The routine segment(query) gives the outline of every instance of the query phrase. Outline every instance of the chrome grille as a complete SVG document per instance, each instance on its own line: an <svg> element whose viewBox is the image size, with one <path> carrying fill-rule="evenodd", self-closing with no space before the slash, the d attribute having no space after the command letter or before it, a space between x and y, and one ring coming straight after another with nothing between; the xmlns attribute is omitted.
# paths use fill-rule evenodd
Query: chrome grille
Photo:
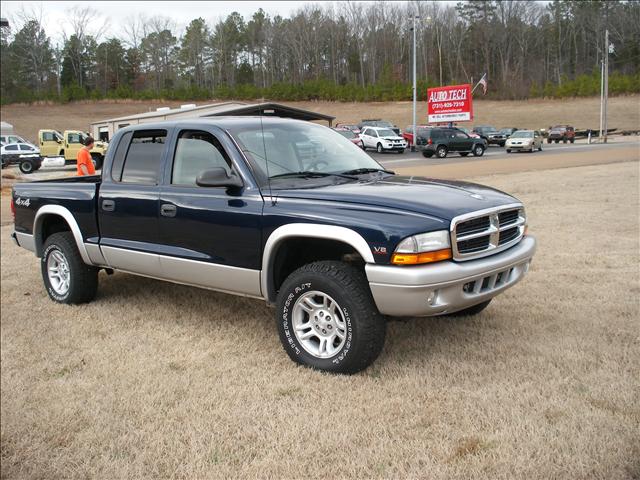
<svg viewBox="0 0 640 480"><path fill-rule="evenodd" d="M451 241L454 260L468 260L493 254L510 247L518 242L523 236L526 221L526 217L523 206L519 203L475 212L454 218L451 224Z"/></svg>

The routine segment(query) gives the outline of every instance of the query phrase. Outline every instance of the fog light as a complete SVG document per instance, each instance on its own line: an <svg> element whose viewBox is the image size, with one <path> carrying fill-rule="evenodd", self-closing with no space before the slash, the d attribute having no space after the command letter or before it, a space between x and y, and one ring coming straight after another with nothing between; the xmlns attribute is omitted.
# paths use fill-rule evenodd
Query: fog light
<svg viewBox="0 0 640 480"><path fill-rule="evenodd" d="M427 302L429 305L433 305L435 301L437 295L437 291L430 291L427 297Z"/></svg>

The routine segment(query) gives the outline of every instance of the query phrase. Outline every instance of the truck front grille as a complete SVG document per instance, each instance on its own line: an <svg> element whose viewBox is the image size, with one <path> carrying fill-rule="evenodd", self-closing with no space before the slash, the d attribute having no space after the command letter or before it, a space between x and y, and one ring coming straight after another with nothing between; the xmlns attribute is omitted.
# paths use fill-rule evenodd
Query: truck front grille
<svg viewBox="0 0 640 480"><path fill-rule="evenodd" d="M468 260L493 254L510 247L518 242L523 236L527 217L521 204L515 204L462 215L453 219L451 225L451 241L454 260Z"/></svg>

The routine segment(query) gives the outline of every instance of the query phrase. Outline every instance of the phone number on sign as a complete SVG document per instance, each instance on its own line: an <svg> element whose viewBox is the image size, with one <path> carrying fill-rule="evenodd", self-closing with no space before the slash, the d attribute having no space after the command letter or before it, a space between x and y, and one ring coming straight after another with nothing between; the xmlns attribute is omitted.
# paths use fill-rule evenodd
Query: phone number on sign
<svg viewBox="0 0 640 480"><path fill-rule="evenodd" d="M445 102L441 103L432 103L432 108L437 109L448 108L461 107L465 106L465 102Z"/></svg>

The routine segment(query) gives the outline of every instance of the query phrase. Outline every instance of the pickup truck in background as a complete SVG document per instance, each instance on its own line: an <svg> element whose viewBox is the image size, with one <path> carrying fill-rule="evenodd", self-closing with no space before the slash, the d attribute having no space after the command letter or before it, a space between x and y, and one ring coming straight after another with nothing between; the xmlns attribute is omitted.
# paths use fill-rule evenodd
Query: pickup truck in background
<svg viewBox="0 0 640 480"><path fill-rule="evenodd" d="M55 130L39 130L38 139L41 156L45 157L58 156L64 157L68 164L76 163L78 151L84 146L84 141L87 135L81 131L75 130L67 130L62 133ZM96 170L101 169L108 146L106 142L96 140L93 147L90 152Z"/></svg>
<svg viewBox="0 0 640 480"><path fill-rule="evenodd" d="M52 301L69 304L89 302L97 295L99 270L115 270L260 299L274 305L278 332L285 350L295 362L330 372L351 373L364 369L376 359L384 344L387 316L477 315L497 295L516 284L527 273L537 243L527 232L524 204L506 193L471 183L400 176L386 170L346 138L328 128L310 123L282 118L220 117L128 126L115 135L100 175L16 184L13 188L14 241L39 256L43 283Z"/></svg>

